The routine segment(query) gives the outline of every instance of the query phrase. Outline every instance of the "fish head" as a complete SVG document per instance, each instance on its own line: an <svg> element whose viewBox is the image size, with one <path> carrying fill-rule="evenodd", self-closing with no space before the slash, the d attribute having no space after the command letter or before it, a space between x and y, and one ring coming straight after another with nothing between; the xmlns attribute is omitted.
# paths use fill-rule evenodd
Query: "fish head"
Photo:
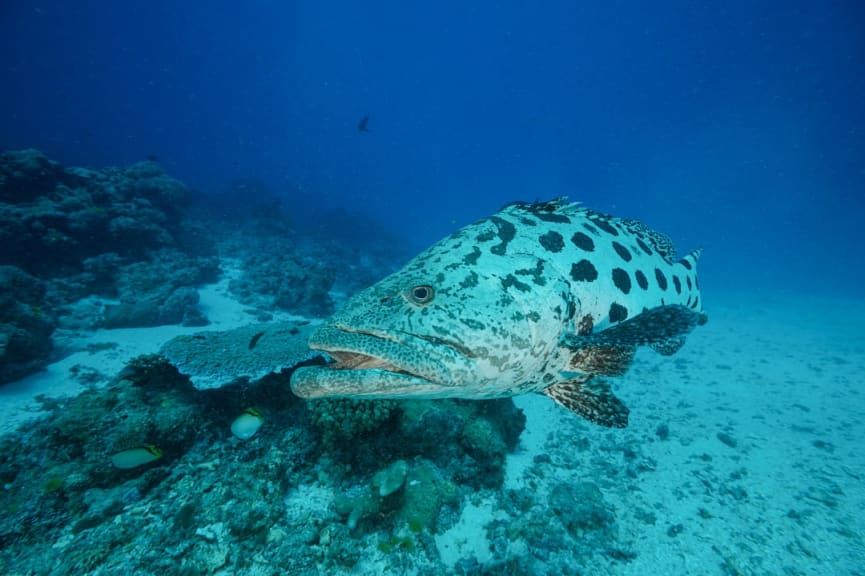
<svg viewBox="0 0 865 576"><path fill-rule="evenodd" d="M531 254L478 254L478 248L462 242L459 232L416 257L402 269L354 296L310 337L309 346L334 360L324 365L300 367L292 376L291 384L294 394L307 398L337 397L396 398L488 398L518 394L538 375L569 315L566 286L543 275L544 264Z"/></svg>

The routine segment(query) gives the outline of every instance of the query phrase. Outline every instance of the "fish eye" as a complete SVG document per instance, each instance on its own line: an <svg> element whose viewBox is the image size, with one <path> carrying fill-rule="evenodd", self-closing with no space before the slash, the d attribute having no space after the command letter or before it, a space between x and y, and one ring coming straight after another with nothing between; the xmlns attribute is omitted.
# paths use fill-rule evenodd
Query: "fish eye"
<svg viewBox="0 0 865 576"><path fill-rule="evenodd" d="M407 294L407 299L412 303L419 305L425 305L432 301L434 294L434 289L428 285L419 285L410 289Z"/></svg>

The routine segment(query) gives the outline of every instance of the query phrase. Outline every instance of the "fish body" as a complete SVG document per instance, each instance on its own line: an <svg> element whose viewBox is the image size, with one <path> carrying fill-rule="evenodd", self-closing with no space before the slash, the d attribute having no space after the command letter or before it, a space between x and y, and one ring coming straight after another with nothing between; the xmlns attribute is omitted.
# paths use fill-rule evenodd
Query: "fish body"
<svg viewBox="0 0 865 576"><path fill-rule="evenodd" d="M256 434L259 429L264 422L264 416L261 411L253 407L244 410L231 424L230 429L234 436L242 440L247 440Z"/></svg>
<svg viewBox="0 0 865 576"><path fill-rule="evenodd" d="M111 457L111 461L114 467L121 469L130 469L154 462L160 459L163 455L163 451L155 445L148 444L132 448L115 453Z"/></svg>
<svg viewBox="0 0 865 576"><path fill-rule="evenodd" d="M628 409L613 395L602 376L618 376L626 371L638 346L649 345L662 354L672 354L683 345L685 335L705 320L696 272L697 250L677 261L671 240L636 221L614 218L559 199L545 203L512 203L494 215L463 228L418 255L403 268L356 295L309 337L310 348L325 353L334 361L324 365L298 368L292 376L291 389L300 397L431 398L496 398L541 391L568 409L598 424L623 428L627 423Z"/></svg>

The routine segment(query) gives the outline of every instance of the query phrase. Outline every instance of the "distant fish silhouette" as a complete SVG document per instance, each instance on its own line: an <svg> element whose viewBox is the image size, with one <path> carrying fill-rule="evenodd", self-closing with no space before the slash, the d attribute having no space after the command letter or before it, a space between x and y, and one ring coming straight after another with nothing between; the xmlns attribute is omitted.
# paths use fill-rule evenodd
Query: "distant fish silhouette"
<svg viewBox="0 0 865 576"><path fill-rule="evenodd" d="M365 115L360 121L358 125L358 131L361 132L369 132L368 128L367 127L369 119L369 115Z"/></svg>
<svg viewBox="0 0 865 576"><path fill-rule="evenodd" d="M148 161L157 163L159 162L159 158L157 155L153 154L148 154L146 158Z"/></svg>

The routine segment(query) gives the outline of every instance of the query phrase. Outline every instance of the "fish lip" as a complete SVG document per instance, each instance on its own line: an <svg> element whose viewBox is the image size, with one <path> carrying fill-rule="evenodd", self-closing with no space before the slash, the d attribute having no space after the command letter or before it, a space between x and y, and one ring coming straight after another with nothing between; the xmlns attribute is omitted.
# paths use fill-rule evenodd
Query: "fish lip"
<svg viewBox="0 0 865 576"><path fill-rule="evenodd" d="M418 396L433 397L453 387L451 373L435 351L440 350L446 353L448 347L404 332L393 334L335 324L321 326L309 339L310 348L324 353L332 359L328 364L298 368L292 376L291 388L296 395L307 398L339 396L397 397Z"/></svg>
<svg viewBox="0 0 865 576"><path fill-rule="evenodd" d="M431 380L407 366L405 361L400 361L395 354L369 354L369 344L376 344L381 341L392 342L400 349L405 350L409 349L403 341L399 340L392 335L371 330L364 330L337 324L319 331L315 334L340 335L339 341L341 345L327 345L310 338L310 347L327 353L334 361L323 367L332 370L377 370L410 376L424 380Z"/></svg>

